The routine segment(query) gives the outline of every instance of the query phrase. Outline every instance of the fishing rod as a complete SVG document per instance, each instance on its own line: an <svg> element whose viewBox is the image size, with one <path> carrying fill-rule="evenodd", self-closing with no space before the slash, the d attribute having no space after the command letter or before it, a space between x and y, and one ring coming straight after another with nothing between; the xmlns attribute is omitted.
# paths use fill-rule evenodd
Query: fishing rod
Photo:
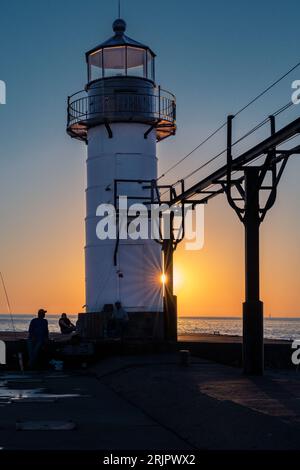
<svg viewBox="0 0 300 470"><path fill-rule="evenodd" d="M15 325L13 316L10 302L8 294L5 283L4 278L1 271L0 272L0 276L3 288L5 295L7 307L8 312L10 316L12 327L14 334L15 340L17 343L17 337ZM20 368L23 373L24 371L23 358L21 352L18 352L17 355L19 363Z"/></svg>
<svg viewBox="0 0 300 470"><path fill-rule="evenodd" d="M8 312L10 316L11 321L14 334L15 338L16 341L17 339L17 338L15 326L13 317L12 312L11 306L8 294L5 283L4 278L1 271L0 270L0 275L3 288L5 295L7 307Z"/></svg>

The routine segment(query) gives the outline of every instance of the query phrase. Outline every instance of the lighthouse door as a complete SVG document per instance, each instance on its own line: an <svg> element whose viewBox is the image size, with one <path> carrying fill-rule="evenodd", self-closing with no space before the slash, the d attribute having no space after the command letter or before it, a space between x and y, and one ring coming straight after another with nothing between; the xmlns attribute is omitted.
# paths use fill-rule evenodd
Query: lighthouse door
<svg viewBox="0 0 300 470"><path fill-rule="evenodd" d="M125 243L119 247L119 265L120 275L119 280L120 300L124 306L124 307L133 311L142 311L145 307L145 275L144 271L145 267L144 258L144 252L143 245L139 244Z"/></svg>

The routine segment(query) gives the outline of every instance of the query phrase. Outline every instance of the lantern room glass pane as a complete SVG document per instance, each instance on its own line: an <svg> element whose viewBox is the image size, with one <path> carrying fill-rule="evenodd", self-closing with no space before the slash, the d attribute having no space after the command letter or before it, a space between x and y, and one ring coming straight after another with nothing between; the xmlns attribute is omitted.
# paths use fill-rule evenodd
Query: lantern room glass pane
<svg viewBox="0 0 300 470"><path fill-rule="evenodd" d="M103 60L104 73L104 77L121 76L126 75L126 48L122 46L123 47L115 47L107 48L103 49L104 53Z"/></svg>
<svg viewBox="0 0 300 470"><path fill-rule="evenodd" d="M89 56L89 81L97 80L102 78L103 76L103 56L102 49L98 51L93 53Z"/></svg>
<svg viewBox="0 0 300 470"><path fill-rule="evenodd" d="M154 68L154 58L151 52L149 50L147 53L147 78L153 81L155 81Z"/></svg>
<svg viewBox="0 0 300 470"><path fill-rule="evenodd" d="M136 76L140 77L147 78L146 67L146 51L143 49L132 47L127 47L127 75L130 76Z"/></svg>

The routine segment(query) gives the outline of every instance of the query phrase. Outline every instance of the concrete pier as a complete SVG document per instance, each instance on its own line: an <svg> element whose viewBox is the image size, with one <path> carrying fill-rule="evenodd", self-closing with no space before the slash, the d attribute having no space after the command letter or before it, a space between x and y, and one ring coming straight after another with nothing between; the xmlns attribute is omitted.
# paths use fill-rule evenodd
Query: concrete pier
<svg viewBox="0 0 300 470"><path fill-rule="evenodd" d="M178 353L154 355L113 357L100 362L85 372L79 371L61 373L53 372L38 373L32 376L39 379L31 388L40 387L56 399L50 402L23 400L21 390L29 386L20 373L18 386L19 400L12 400L8 396L15 384L1 387L1 413L0 446L8 450L58 449L97 450L105 449L138 450L173 450L276 449L300 449L300 376L297 372L267 371L265 377L251 378L243 376L239 369L221 365L193 357L188 368L180 365ZM76 426L73 431L16 431L16 422L39 421L47 420L70 421ZM64 397L63 394L78 394L78 397ZM1 384L7 379L1 372L0 379Z"/></svg>
<svg viewBox="0 0 300 470"><path fill-rule="evenodd" d="M183 349L189 349L194 356L237 367L242 367L242 338L238 336L223 335L215 334L191 334L187 335L179 335L177 343L173 342L152 341L150 337L148 341L135 339L127 340L123 343L118 338L101 340L84 340L86 346L90 343L95 352L95 358L91 357L92 361L105 357L113 355L153 353L172 351L174 352ZM264 349L265 363L266 367L286 369L296 369L291 360L291 341L270 339L265 339ZM7 341L7 346L8 354L10 358L14 355L16 351L23 351L26 357L27 351L26 338L28 337L26 332L20 332L15 334L11 332L0 332L0 339ZM59 355L63 360L64 352L63 354L64 347L72 342L72 335L62 335L57 333L50 334L51 341L50 350L50 357L52 352ZM16 367L16 361L14 358L12 367Z"/></svg>

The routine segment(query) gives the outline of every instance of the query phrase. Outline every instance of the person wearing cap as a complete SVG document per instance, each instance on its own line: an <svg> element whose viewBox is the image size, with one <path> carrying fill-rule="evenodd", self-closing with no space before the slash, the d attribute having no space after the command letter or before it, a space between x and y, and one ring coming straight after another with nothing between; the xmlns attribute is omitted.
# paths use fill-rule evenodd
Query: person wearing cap
<svg viewBox="0 0 300 470"><path fill-rule="evenodd" d="M31 320L29 328L28 344L29 360L29 367L32 368L37 364L40 354L43 348L47 344L49 337L48 322L45 318L46 310L40 309L37 317Z"/></svg>

